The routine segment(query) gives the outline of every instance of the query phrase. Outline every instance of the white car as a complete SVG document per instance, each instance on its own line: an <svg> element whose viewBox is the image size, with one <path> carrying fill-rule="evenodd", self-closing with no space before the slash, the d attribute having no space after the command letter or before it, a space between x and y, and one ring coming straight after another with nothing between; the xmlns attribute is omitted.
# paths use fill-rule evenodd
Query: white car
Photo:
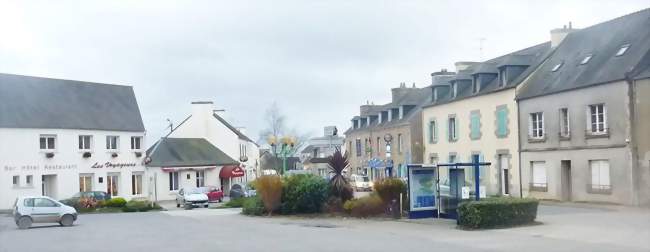
<svg viewBox="0 0 650 252"><path fill-rule="evenodd" d="M369 179L367 176L357 175L352 175L350 178L350 184L356 192L357 191L372 191L373 184Z"/></svg>
<svg viewBox="0 0 650 252"><path fill-rule="evenodd" d="M13 213L15 222L20 229L28 229L34 223L58 223L63 226L72 226L78 215L77 211L72 207L46 196L31 196L29 197L20 197L15 200Z"/></svg>
<svg viewBox="0 0 650 252"><path fill-rule="evenodd" d="M207 195L197 188L189 187L191 188L183 188L178 191L176 197L176 203L177 207L181 207L181 205L186 209L191 209L196 206L197 207L202 207L209 208L209 199Z"/></svg>

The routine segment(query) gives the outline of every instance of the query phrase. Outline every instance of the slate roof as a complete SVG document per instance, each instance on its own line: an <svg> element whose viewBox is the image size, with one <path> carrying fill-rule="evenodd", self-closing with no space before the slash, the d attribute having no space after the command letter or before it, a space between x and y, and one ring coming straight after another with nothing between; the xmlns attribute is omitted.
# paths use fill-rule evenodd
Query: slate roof
<svg viewBox="0 0 650 252"><path fill-rule="evenodd" d="M472 74L487 73L493 74L498 73L498 68L505 66L529 66L519 75L514 79L509 81L505 86L499 88L499 77L495 78L490 82L486 84L481 83L481 89L476 93L473 92L472 85L459 85L456 97L451 97L452 92L447 92L439 97L437 101L425 105L424 108L452 102L469 98L488 94L499 91L516 87L546 59L550 55L552 51L550 42L545 42L520 50L482 62L477 63L464 70L458 71L455 76L451 78L450 82L462 80L473 80ZM437 85L444 85L442 82Z"/></svg>
<svg viewBox="0 0 650 252"><path fill-rule="evenodd" d="M256 142L252 140L247 136L240 131L235 127L231 125L231 124L221 117L216 114L213 114L213 116L227 127L236 134L238 135L239 139L254 143L255 145L259 146Z"/></svg>
<svg viewBox="0 0 650 252"><path fill-rule="evenodd" d="M151 161L146 165L149 167L182 167L205 166L235 165L240 163L231 158L226 154L203 138L162 138L147 150L147 155Z"/></svg>
<svg viewBox="0 0 650 252"><path fill-rule="evenodd" d="M8 74L0 74L0 128L31 128L100 130L142 132L145 130L132 86L126 86L37 77Z"/></svg>
<svg viewBox="0 0 650 252"><path fill-rule="evenodd" d="M634 78L635 76L628 76L636 69L646 68L649 63L645 60L650 50L650 8L640 11L569 33L557 47L545 63L541 65L537 71L531 75L527 83L517 94L517 99L524 99L601 84L622 80L628 77ZM630 44L629 49L621 56L614 56L623 44ZM588 54L594 54L587 64L581 65L580 63ZM564 63L555 73L550 70L560 62Z"/></svg>

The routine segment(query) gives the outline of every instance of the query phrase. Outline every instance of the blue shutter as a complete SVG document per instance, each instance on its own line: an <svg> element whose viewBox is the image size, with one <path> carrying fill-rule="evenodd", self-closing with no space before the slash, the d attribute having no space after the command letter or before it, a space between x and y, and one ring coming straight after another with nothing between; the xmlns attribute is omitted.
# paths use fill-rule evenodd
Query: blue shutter
<svg viewBox="0 0 650 252"><path fill-rule="evenodd" d="M472 139L476 139L480 137L480 121L479 114L474 113L472 114L471 115L471 123L470 121L471 127L471 133Z"/></svg>
<svg viewBox="0 0 650 252"><path fill-rule="evenodd" d="M434 121L433 130L433 135L434 141L437 141L438 139L438 126L437 121Z"/></svg>
<svg viewBox="0 0 650 252"><path fill-rule="evenodd" d="M507 134L507 108L503 107L498 110L497 115L498 124L498 128L497 132L499 136L506 136Z"/></svg>

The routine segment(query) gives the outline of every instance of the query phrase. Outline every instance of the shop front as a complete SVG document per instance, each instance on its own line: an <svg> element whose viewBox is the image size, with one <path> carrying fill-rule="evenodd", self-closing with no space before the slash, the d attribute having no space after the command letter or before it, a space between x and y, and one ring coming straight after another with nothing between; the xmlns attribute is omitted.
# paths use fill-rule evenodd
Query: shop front
<svg viewBox="0 0 650 252"><path fill-rule="evenodd" d="M222 190L223 190L225 195L230 195L230 190L235 186L239 187L243 189L245 188L247 183L244 169L238 165L229 165L221 168L219 175Z"/></svg>

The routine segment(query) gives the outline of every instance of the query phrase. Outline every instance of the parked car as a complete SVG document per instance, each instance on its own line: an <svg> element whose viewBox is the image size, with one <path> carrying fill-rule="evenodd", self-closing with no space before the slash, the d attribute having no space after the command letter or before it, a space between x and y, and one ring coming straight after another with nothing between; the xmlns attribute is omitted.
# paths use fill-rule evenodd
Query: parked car
<svg viewBox="0 0 650 252"><path fill-rule="evenodd" d="M352 175L350 178L350 184L356 192L357 191L372 191L372 188L373 184L369 179L367 176L357 175Z"/></svg>
<svg viewBox="0 0 650 252"><path fill-rule="evenodd" d="M204 187L199 187L199 190L204 193L208 196L208 201L211 202L223 202L224 194L218 187L214 186L206 186Z"/></svg>
<svg viewBox="0 0 650 252"><path fill-rule="evenodd" d="M241 186L241 185L236 184L232 186L229 192L229 196L231 200L234 199L244 197L247 195Z"/></svg>
<svg viewBox="0 0 650 252"><path fill-rule="evenodd" d="M97 201L101 200L105 201L111 199L111 195L105 192L101 191L90 191L86 192L79 192L75 194L69 198L62 200L61 201L63 204L74 207L77 202L79 202L80 197L81 198L91 198Z"/></svg>
<svg viewBox="0 0 650 252"><path fill-rule="evenodd" d="M198 188L192 187L187 188L182 188L177 192L176 199L176 203L177 207L181 207L182 204L185 209L191 209L194 207L199 207L204 206L202 207L208 208L209 204L208 200L208 196L204 193Z"/></svg>
<svg viewBox="0 0 650 252"><path fill-rule="evenodd" d="M245 197L252 197L256 196L256 190L252 188L253 187L247 185L246 188L245 193Z"/></svg>
<svg viewBox="0 0 650 252"><path fill-rule="evenodd" d="M34 223L58 223L63 226L72 226L77 219L77 211L73 208L51 198L46 196L31 196L29 197L21 197L17 198L14 204L13 214L16 225L21 229L28 229Z"/></svg>

